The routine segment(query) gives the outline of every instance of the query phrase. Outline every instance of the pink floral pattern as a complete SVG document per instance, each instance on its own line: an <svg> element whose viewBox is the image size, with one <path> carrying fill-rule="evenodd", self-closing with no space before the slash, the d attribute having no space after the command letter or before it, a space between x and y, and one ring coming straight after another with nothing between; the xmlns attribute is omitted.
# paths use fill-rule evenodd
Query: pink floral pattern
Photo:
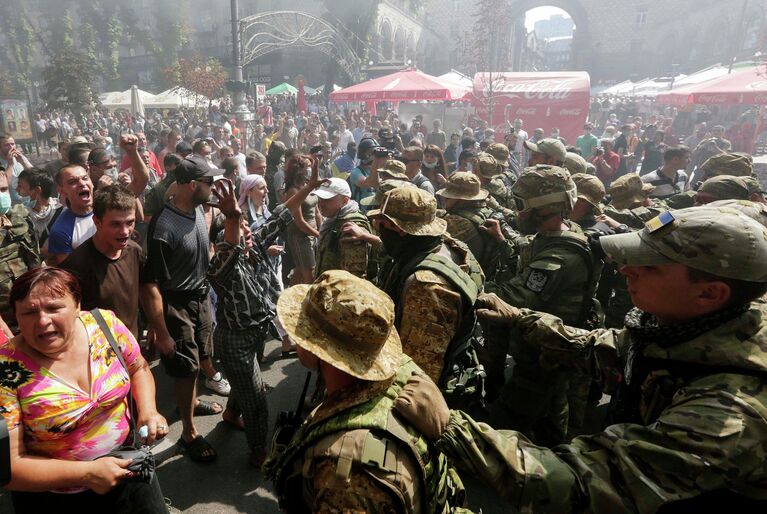
<svg viewBox="0 0 767 514"><path fill-rule="evenodd" d="M94 459L107 453L124 442L130 430L127 396L130 389L129 375L117 358L90 312L82 312L79 318L85 326L89 336L91 376L91 395L61 379L15 347L12 339L0 347L0 413L11 428L23 425L25 446L28 453L57 459L82 461ZM117 341L127 365L131 366L140 355L140 348L130 331L111 311L101 311Z"/></svg>

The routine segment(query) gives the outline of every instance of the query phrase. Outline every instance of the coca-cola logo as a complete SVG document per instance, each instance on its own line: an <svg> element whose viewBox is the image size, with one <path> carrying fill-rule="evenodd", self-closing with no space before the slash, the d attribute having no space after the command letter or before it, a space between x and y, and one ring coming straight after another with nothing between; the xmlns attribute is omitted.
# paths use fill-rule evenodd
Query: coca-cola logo
<svg viewBox="0 0 767 514"><path fill-rule="evenodd" d="M727 99L726 95L722 94L702 94L698 96L697 103L711 103L713 104L726 103Z"/></svg>
<svg viewBox="0 0 767 514"><path fill-rule="evenodd" d="M516 110L516 114L519 115L528 115L528 116L536 114L537 110L536 108L520 108Z"/></svg>
<svg viewBox="0 0 767 514"><path fill-rule="evenodd" d="M549 100L563 100L569 98L576 81L572 80L556 80L546 79L532 82L523 82L505 85L501 88L502 96L511 99L519 98Z"/></svg>
<svg viewBox="0 0 767 514"><path fill-rule="evenodd" d="M582 111L582 109L578 108L573 108L571 109L562 109L559 111L559 115L562 116L580 116Z"/></svg>

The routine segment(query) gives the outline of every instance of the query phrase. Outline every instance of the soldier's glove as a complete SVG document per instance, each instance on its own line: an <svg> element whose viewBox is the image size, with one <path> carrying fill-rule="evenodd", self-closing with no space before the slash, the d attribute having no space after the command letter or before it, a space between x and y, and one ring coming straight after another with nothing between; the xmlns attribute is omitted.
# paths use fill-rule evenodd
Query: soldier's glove
<svg viewBox="0 0 767 514"><path fill-rule="evenodd" d="M395 400L394 408L397 413L414 428L428 439L438 441L447 427L450 414L450 411L441 392L433 381L429 377L418 375L413 375Z"/></svg>
<svg viewBox="0 0 767 514"><path fill-rule="evenodd" d="M521 315L521 310L508 304L502 300L494 293L483 293L477 299L475 304L477 316L486 320L503 324L512 325Z"/></svg>

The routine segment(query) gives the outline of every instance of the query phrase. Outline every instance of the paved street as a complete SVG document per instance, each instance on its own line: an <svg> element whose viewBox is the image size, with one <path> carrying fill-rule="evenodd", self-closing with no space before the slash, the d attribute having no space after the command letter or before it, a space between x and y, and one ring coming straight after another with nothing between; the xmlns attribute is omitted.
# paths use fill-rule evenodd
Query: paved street
<svg viewBox="0 0 767 514"><path fill-rule="evenodd" d="M172 382L166 377L158 363L154 361L153 368L158 388L158 407L167 417L171 427L169 436L154 448L159 465L159 476L163 491L175 509L185 513L198 514L261 513L268 514L280 512L270 484L260 472L249 465L244 434L231 427L218 416L197 418L198 428L218 451L219 457L211 466L198 464L176 453L176 442L180 436L181 428L172 394ZM280 410L295 409L306 372L297 359L279 360L280 348L278 341L267 343L267 362L263 368L264 380L274 389L269 393L270 427ZM477 513L481 507L483 514L509 513L509 509L491 490L475 483L467 483L470 506ZM8 493L0 493L0 513L12 512ZM217 397L201 386L201 397L225 403L225 398Z"/></svg>

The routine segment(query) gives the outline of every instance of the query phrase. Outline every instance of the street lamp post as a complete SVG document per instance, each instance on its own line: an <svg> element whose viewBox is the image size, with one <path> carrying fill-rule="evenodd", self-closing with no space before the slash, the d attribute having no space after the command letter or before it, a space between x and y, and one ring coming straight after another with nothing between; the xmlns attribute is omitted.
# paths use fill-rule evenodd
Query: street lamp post
<svg viewBox="0 0 767 514"><path fill-rule="evenodd" d="M239 27L240 23L239 16L239 0L231 0L230 6L231 12L232 47L233 49L233 74L232 79L233 103L235 107L234 113L240 133L241 145L244 153L247 153L247 146L249 138L248 129L248 123L254 118L248 108L246 94L246 85L243 79L243 74L240 33Z"/></svg>

